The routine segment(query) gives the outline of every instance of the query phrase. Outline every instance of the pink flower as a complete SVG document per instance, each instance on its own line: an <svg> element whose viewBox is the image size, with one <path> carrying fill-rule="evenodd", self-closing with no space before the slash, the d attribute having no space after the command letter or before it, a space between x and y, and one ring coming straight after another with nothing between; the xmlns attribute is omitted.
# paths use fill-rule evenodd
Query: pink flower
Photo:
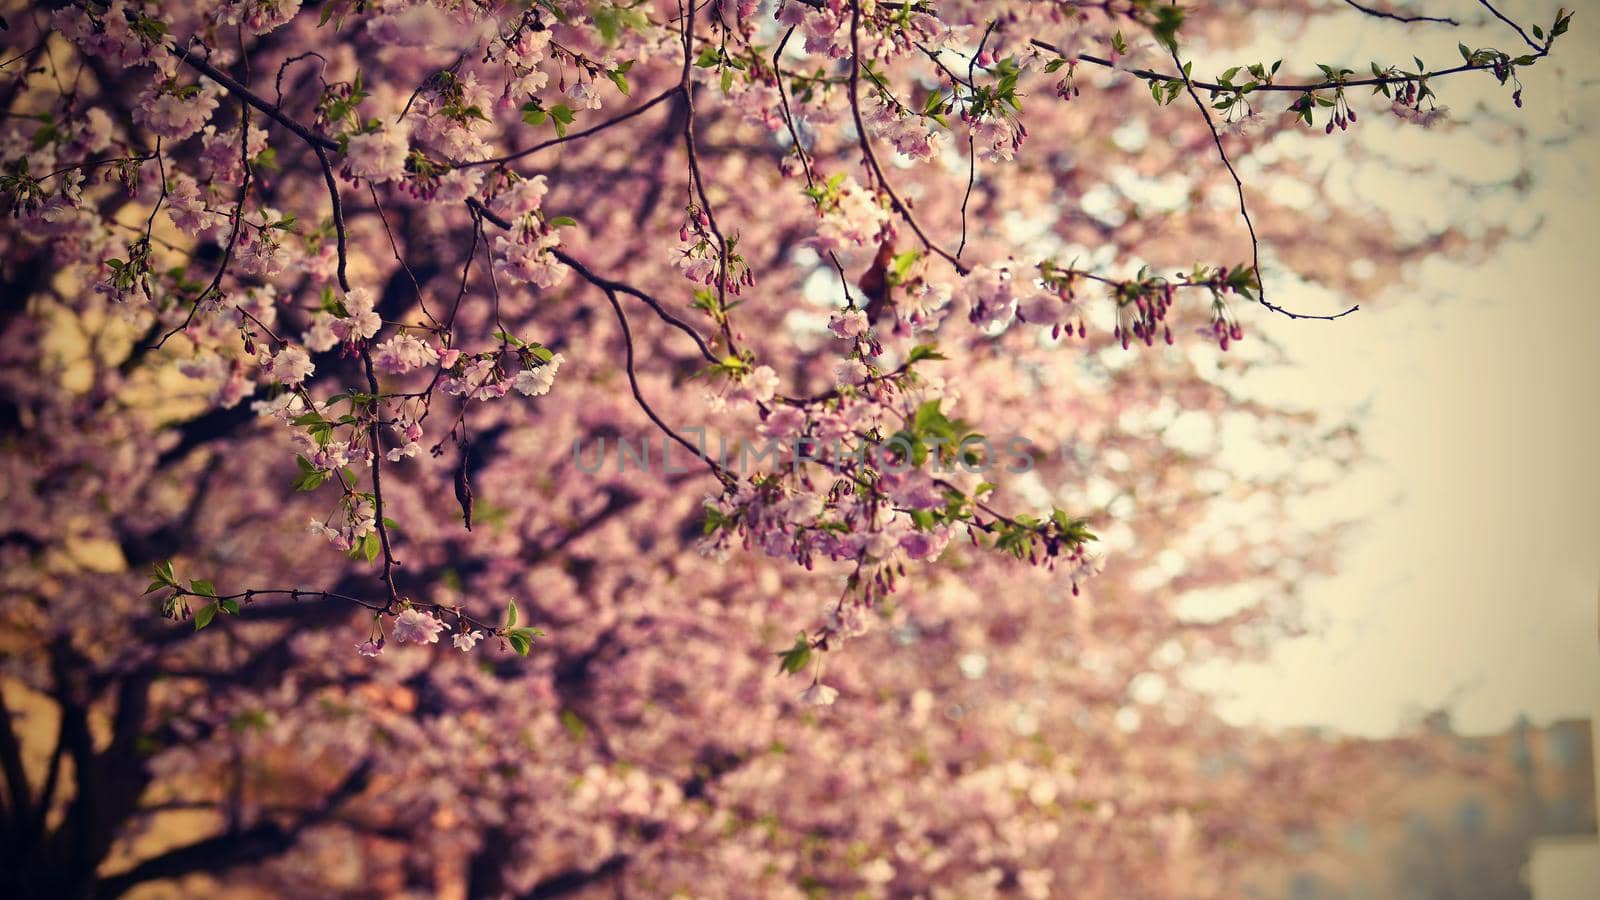
<svg viewBox="0 0 1600 900"><path fill-rule="evenodd" d="M1037 290L1022 298L1017 307L1017 314L1020 319L1029 324L1050 327L1066 323L1074 311L1072 305L1065 301L1055 292L1044 290Z"/></svg>
<svg viewBox="0 0 1600 900"><path fill-rule="evenodd" d="M392 630L397 641L432 644L437 642L439 633L445 628L444 623L432 615L415 608L408 608L397 616Z"/></svg>
<svg viewBox="0 0 1600 900"><path fill-rule="evenodd" d="M497 234L494 241L497 258L494 263L496 270L516 280L533 284L542 288L554 287L564 280L569 270L549 250L559 245L559 236L553 232L542 234L523 230L515 238Z"/></svg>
<svg viewBox="0 0 1600 900"><path fill-rule="evenodd" d="M192 236L213 226L217 217L206 209L206 199L194 178L180 172L173 179L167 195L167 213L176 228Z"/></svg>
<svg viewBox="0 0 1600 900"><path fill-rule="evenodd" d="M1391 108L1392 112L1401 119L1426 128L1431 128L1447 117L1449 111L1448 107L1436 107L1425 110L1396 101Z"/></svg>
<svg viewBox="0 0 1600 900"><path fill-rule="evenodd" d="M836 337L843 339L853 338L865 332L868 326L868 321L865 313L859 310L846 310L834 314L830 319L829 328Z"/></svg>
<svg viewBox="0 0 1600 900"><path fill-rule="evenodd" d="M386 129L378 132L353 135L348 140L346 159L350 174L376 182L382 182L403 178L405 171L405 164L409 151L407 136L399 131Z"/></svg>
<svg viewBox="0 0 1600 900"><path fill-rule="evenodd" d="M479 631L467 631L455 635L452 640L453 646L460 651L467 652L472 650L481 640L483 636L483 632Z"/></svg>
<svg viewBox="0 0 1600 900"><path fill-rule="evenodd" d="M270 375L275 379L291 387L298 386L314 371L314 366L305 350L292 346L287 346L272 357L267 368Z"/></svg>
<svg viewBox="0 0 1600 900"><path fill-rule="evenodd" d="M369 639L369 640L357 645L356 650L362 656L371 658L376 657L382 652L385 642L383 638Z"/></svg>
<svg viewBox="0 0 1600 900"><path fill-rule="evenodd" d="M142 93L134 110L134 119L160 136L172 139L184 139L199 131L217 107L217 100L211 91L200 88L168 89L152 86Z"/></svg>
<svg viewBox="0 0 1600 900"><path fill-rule="evenodd" d="M530 178L521 179L500 194L492 204L495 211L508 218L515 219L533 213L539 209L543 198L548 191L548 183L545 175L537 175Z"/></svg>
<svg viewBox="0 0 1600 900"><path fill-rule="evenodd" d="M419 339L409 335L399 334L373 348L372 354L374 366L380 371L390 374L404 374L437 361L438 357L434 349Z"/></svg>
<svg viewBox="0 0 1600 900"><path fill-rule="evenodd" d="M916 531L902 537L900 541L901 548L906 552L907 556L913 559L932 559L937 557L949 543L950 537L948 532L924 532Z"/></svg>
<svg viewBox="0 0 1600 900"><path fill-rule="evenodd" d="M332 323L333 330L341 339L352 342L373 337L382 328L382 320L375 311L373 298L371 292L365 288L354 288L344 296L343 303L348 317L337 319Z"/></svg>
<svg viewBox="0 0 1600 900"><path fill-rule="evenodd" d="M805 427L807 419L805 412L797 407L785 404L774 407L759 428L760 434L778 440L787 440L801 434Z"/></svg>

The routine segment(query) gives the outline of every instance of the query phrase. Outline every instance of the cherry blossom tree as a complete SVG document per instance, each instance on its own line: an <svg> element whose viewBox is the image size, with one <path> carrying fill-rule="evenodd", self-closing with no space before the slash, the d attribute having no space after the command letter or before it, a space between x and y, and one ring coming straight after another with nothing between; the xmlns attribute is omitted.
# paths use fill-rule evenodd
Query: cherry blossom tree
<svg viewBox="0 0 1600 900"><path fill-rule="evenodd" d="M1239 163L1296 129L1354 141L1368 124L1439 125L1451 82L1490 78L1520 107L1520 73L1550 55L1571 14L1524 26L1483 2L1507 41L1444 61L1246 61L1206 74L1190 58L1240 46L1253 27L1238 9L1153 2L360 2L80 2L7 13L0 189L9 208L0 355L5 386L4 677L0 740L8 896L114 896L155 880L226 875L296 894L437 892L548 897L600 888L631 895L1224 896L1241 865L1333 812L1367 761L1225 725L1178 675L1188 663L1254 651L1287 626L1297 583L1329 565L1337 531L1295 526L1286 507L1360 456L1352 428L1235 395L1228 373L1276 361L1278 348L1248 337L1255 318L1339 319L1411 262L1468 240L1449 232L1410 242L1363 209L1282 204L1243 181ZM1314 281L1352 300L1337 310L1306 312L1276 298L1289 282ZM1211 620L1179 615L1180 597L1243 589L1250 602ZM1369 27L1452 28L1456 21L1349 2ZM1287 461L1272 471L1241 469L1223 452L1225 431ZM162 842L180 812L203 816L194 834ZM1328 8L1273 2L1314 29ZM1335 465L1315 477L1293 464L1314 455Z"/></svg>

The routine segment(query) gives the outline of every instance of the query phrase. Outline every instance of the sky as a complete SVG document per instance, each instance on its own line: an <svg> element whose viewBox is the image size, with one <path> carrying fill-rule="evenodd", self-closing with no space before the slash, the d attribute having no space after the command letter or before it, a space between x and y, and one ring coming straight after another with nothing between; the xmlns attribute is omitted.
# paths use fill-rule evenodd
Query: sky
<svg viewBox="0 0 1600 900"><path fill-rule="evenodd" d="M1524 76L1526 141L1513 141L1493 118L1516 112L1494 84L1439 84L1463 125L1429 131L1385 119L1373 141L1399 158L1432 160L1441 177L1422 180L1376 162L1351 163L1332 141L1291 143L1280 152L1310 155L1333 173L1327 186L1344 200L1373 205L1420 229L1456 222L1506 222L1520 237L1481 259L1428 262L1415 270L1409 283L1333 324L1256 315L1250 323L1289 350L1291 367L1247 371L1236 384L1247 393L1318 409L1337 419L1360 410L1364 442L1373 460L1332 495L1309 505L1308 517L1362 515L1334 574L1303 586L1311 635L1280 642L1266 663L1209 666L1193 677L1222 697L1222 714L1236 721L1283 725L1321 724L1357 734L1388 734L1425 710L1446 707L1462 732L1497 731L1525 714L1535 721L1600 714L1600 343L1600 300L1588 269L1600 235L1600 144L1591 125L1600 90L1600 7L1580 8L1555 64ZM1408 60L1417 45L1425 61L1459 58L1454 43L1510 49L1518 39L1508 29L1397 25L1351 19L1348 25L1312 29L1286 59ZM1337 311L1343 299L1292 285L1278 288L1278 302L1304 311ZM1501 8L1520 21L1549 23L1555 6L1507 2ZM1440 1L1426 12L1477 20L1476 3ZM1461 182L1504 183L1526 170L1532 177L1525 189L1463 190Z"/></svg>

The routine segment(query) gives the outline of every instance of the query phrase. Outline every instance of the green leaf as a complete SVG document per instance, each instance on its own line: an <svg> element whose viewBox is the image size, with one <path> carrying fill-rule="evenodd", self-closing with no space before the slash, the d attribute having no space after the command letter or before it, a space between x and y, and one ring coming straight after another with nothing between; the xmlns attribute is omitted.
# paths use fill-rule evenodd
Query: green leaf
<svg viewBox="0 0 1600 900"><path fill-rule="evenodd" d="M576 219L568 216L558 216L548 220L548 224L554 227L570 227L578 224Z"/></svg>
<svg viewBox="0 0 1600 900"><path fill-rule="evenodd" d="M194 619L194 627L196 631L203 629L212 621L216 614L218 609L217 604L213 603L202 607L196 611Z"/></svg>
<svg viewBox="0 0 1600 900"><path fill-rule="evenodd" d="M505 618L505 627L509 628L516 625L518 617L517 607L513 598L508 600Z"/></svg>
<svg viewBox="0 0 1600 900"><path fill-rule="evenodd" d="M217 594L215 587L210 581L202 579L193 579L190 583L190 589L192 593L202 596L215 598Z"/></svg>
<svg viewBox="0 0 1600 900"><path fill-rule="evenodd" d="M520 656L527 656L531 649L533 639L544 635L544 633L538 629L524 627L522 628L509 629L503 634L514 651Z"/></svg>
<svg viewBox="0 0 1600 900"><path fill-rule="evenodd" d="M591 18L604 41L608 45L614 44L618 35L620 27L620 21L618 11L615 7L606 6L597 8L591 8Z"/></svg>
<svg viewBox="0 0 1600 900"><path fill-rule="evenodd" d="M608 78L614 83L622 94L626 95L630 94L630 88L626 76L622 70L618 69L614 69L607 73Z"/></svg>
<svg viewBox="0 0 1600 900"><path fill-rule="evenodd" d="M780 659L780 672L792 674L802 671L810 661L812 654L812 648L804 633L799 633L794 644L787 650L776 654Z"/></svg>
<svg viewBox="0 0 1600 900"><path fill-rule="evenodd" d="M586 738L588 729L580 717L573 711L569 709L560 712L560 720L563 726L575 742L583 742Z"/></svg>
<svg viewBox="0 0 1600 900"><path fill-rule="evenodd" d="M948 358L938 351L936 345L930 343L916 345L908 354L907 365L926 360L944 360Z"/></svg>
<svg viewBox="0 0 1600 900"><path fill-rule="evenodd" d="M156 576L170 586L176 587L177 585L171 561L167 560L156 565L155 570Z"/></svg>

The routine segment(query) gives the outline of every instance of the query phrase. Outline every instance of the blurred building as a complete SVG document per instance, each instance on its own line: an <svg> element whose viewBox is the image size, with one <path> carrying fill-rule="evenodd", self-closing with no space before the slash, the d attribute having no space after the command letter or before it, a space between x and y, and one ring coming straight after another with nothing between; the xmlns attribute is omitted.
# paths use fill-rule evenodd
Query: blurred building
<svg viewBox="0 0 1600 900"><path fill-rule="evenodd" d="M1359 816L1295 838L1292 856L1265 867L1250 879L1250 896L1294 900L1591 900L1600 897L1600 845L1596 836L1596 762L1590 721L1565 719L1540 728L1524 720L1501 734L1471 736L1455 734L1446 714L1430 716L1419 739L1431 752L1427 762L1412 757L1381 768L1359 804Z"/></svg>

